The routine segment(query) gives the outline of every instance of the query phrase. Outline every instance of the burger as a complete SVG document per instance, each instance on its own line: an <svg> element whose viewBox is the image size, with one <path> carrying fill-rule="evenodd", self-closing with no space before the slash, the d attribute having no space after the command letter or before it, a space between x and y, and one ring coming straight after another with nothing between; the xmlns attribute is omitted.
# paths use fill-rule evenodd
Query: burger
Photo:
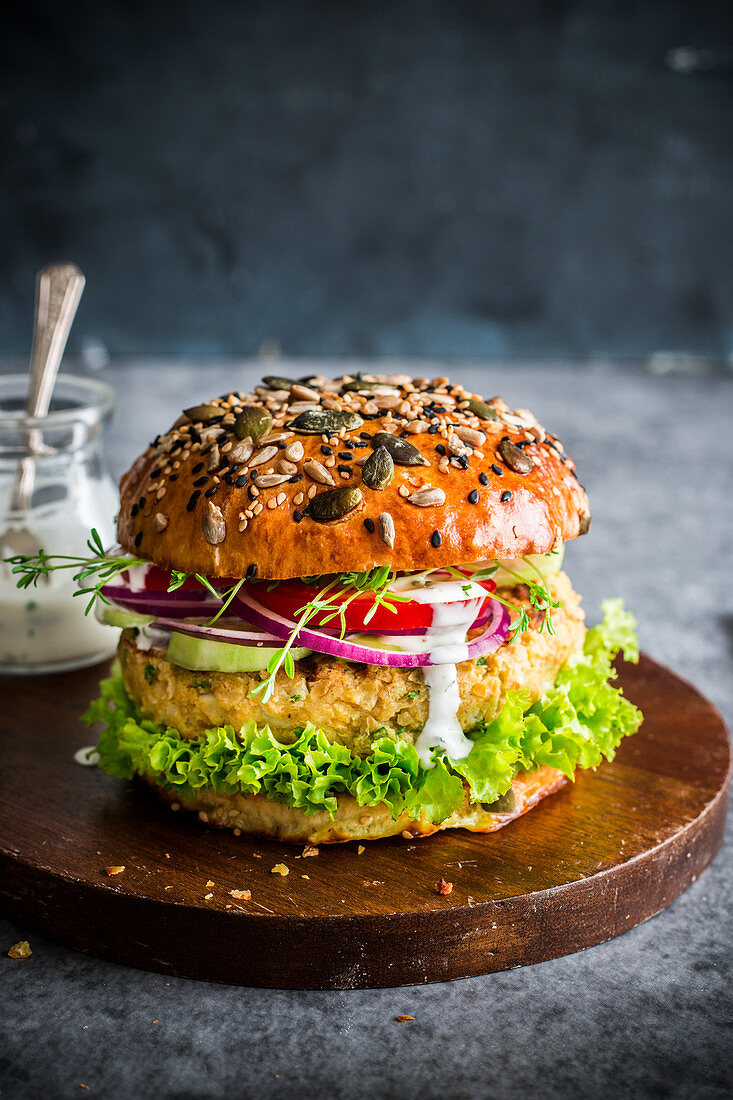
<svg viewBox="0 0 733 1100"><path fill-rule="evenodd" d="M336 379L267 377L250 393L233 391L184 410L169 430L157 436L122 479L117 549L107 551L94 534L77 574L103 622L122 629L116 665L85 718L103 724L98 746L100 767L112 777L142 780L174 808L193 812L206 824L291 842L364 841L396 835L414 838L457 827L483 833L499 829L572 780L577 769L596 767L639 727L641 715L614 684L613 659L619 650L631 661L637 656L633 618L617 600L605 601L603 623L586 631L578 597L562 567L565 543L590 529L588 499L562 443L526 411L470 392L447 379L354 373ZM55 565L26 559L14 565L24 584Z"/></svg>

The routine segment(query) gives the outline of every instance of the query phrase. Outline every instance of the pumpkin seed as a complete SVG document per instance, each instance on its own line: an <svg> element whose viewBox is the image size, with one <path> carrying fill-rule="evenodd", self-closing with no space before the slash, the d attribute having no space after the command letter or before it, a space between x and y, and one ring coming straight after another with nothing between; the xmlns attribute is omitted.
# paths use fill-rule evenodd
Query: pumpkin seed
<svg viewBox="0 0 733 1100"><path fill-rule="evenodd" d="M390 484L394 476L394 461L385 446L380 446L370 455L362 468L362 481L370 488L376 490L382 490Z"/></svg>
<svg viewBox="0 0 733 1100"><path fill-rule="evenodd" d="M221 509L214 504L213 501L209 501L206 512L204 514L202 523L204 536L207 542L212 545L219 545L225 540L227 531L226 524Z"/></svg>
<svg viewBox="0 0 733 1100"><path fill-rule="evenodd" d="M324 491L316 495L305 509L305 513L314 520L321 523L335 522L343 519L359 505L363 499L361 490L357 488L347 488L343 487Z"/></svg>
<svg viewBox="0 0 733 1100"><path fill-rule="evenodd" d="M273 422L273 417L266 409L247 405L237 417L234 424L234 433L239 440L247 438L257 441L271 429Z"/></svg>
<svg viewBox="0 0 733 1100"><path fill-rule="evenodd" d="M504 813L513 812L516 807L516 798L512 787L492 803L482 803L482 808L486 811L492 813Z"/></svg>
<svg viewBox="0 0 733 1100"><path fill-rule="evenodd" d="M321 409L314 409L300 413L289 427L302 434L312 434L317 435L334 433L343 429L352 430L360 427L363 423L362 418L354 413Z"/></svg>
<svg viewBox="0 0 733 1100"><path fill-rule="evenodd" d="M471 399L468 404L468 408L474 415L484 420L495 420L499 419L499 414L493 407L477 399Z"/></svg>
<svg viewBox="0 0 733 1100"><path fill-rule="evenodd" d="M385 382L369 381L357 379L344 384L342 387L342 392L369 392L388 395L395 394L395 387Z"/></svg>
<svg viewBox="0 0 733 1100"><path fill-rule="evenodd" d="M388 452L396 465L409 466L430 465L415 446L407 441L389 433L379 432L374 435L371 441L372 448L384 447Z"/></svg>
<svg viewBox="0 0 733 1100"><path fill-rule="evenodd" d="M289 391L295 380L280 376L264 376L263 381L270 390L282 390Z"/></svg>
<svg viewBox="0 0 733 1100"><path fill-rule="evenodd" d="M191 407L184 410L184 415L190 419L196 421L207 421L217 416L223 416L226 410L218 405L207 403Z"/></svg>
<svg viewBox="0 0 733 1100"><path fill-rule="evenodd" d="M521 475L529 474L534 469L534 463L531 457L523 450L508 440L502 440L498 448L498 453L506 465L515 472Z"/></svg>

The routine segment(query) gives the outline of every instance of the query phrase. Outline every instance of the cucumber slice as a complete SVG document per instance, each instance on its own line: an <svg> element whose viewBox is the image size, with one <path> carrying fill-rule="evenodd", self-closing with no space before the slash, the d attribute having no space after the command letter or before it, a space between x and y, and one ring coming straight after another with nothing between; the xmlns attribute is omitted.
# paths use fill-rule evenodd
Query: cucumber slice
<svg viewBox="0 0 733 1100"><path fill-rule="evenodd" d="M496 582L497 588L506 587L513 587L523 582L531 581L540 582L540 577L533 567L535 563L542 574L547 577L556 574L561 568L564 556L564 544L561 544L557 550L545 555L527 555L526 562L523 558L515 559L496 559L500 569L491 578Z"/></svg>
<svg viewBox="0 0 733 1100"><path fill-rule="evenodd" d="M153 616L134 612L114 606L107 605L98 601L95 610L95 615L100 622L118 628L144 627L155 620Z"/></svg>
<svg viewBox="0 0 733 1100"><path fill-rule="evenodd" d="M260 671L266 669L269 661L278 650L264 646L248 646L218 641L207 638L194 637L178 632L172 632L165 657L171 662L186 669L198 671L212 671L230 673ZM311 650L300 647L291 649L293 660L298 660L310 654Z"/></svg>

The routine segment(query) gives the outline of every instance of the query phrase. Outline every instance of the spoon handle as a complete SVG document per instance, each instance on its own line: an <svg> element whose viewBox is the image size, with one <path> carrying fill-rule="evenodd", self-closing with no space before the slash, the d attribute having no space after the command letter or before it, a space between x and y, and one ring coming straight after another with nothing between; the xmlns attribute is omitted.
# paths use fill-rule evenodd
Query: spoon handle
<svg viewBox="0 0 733 1100"><path fill-rule="evenodd" d="M27 411L30 417L42 417L47 415L57 374L85 283L85 278L77 266L71 263L53 263L42 269L38 274L36 282L36 302L33 341L31 356Z"/></svg>

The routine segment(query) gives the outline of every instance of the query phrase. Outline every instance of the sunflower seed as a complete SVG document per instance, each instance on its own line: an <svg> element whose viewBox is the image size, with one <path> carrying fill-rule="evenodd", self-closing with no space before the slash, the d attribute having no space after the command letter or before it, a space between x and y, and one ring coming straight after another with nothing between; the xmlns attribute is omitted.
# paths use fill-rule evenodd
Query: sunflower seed
<svg viewBox="0 0 733 1100"><path fill-rule="evenodd" d="M165 514L158 512L153 518L153 526L156 532L161 533L167 529L169 522L168 518Z"/></svg>
<svg viewBox="0 0 733 1100"><path fill-rule="evenodd" d="M343 487L322 492L316 495L311 501L305 510L306 514L316 521L323 523L338 521L344 518L360 504L363 498L360 489Z"/></svg>
<svg viewBox="0 0 733 1100"><path fill-rule="evenodd" d="M423 457L418 449L411 443L387 432L378 432L372 437L371 444L373 448L384 447L388 452L396 465L408 466L425 465L430 464Z"/></svg>
<svg viewBox="0 0 733 1100"><path fill-rule="evenodd" d="M289 476L298 473L298 466L284 458L280 458L276 464L276 467L279 473Z"/></svg>
<svg viewBox="0 0 733 1100"><path fill-rule="evenodd" d="M275 431L269 431L268 433L260 438L261 445L278 443L286 440L292 437L293 432Z"/></svg>
<svg viewBox="0 0 733 1100"><path fill-rule="evenodd" d="M250 467L260 465L273 459L278 454L278 447L271 445L265 447L258 451L248 460L248 464Z"/></svg>
<svg viewBox="0 0 733 1100"><path fill-rule="evenodd" d="M288 401L287 412L291 415L297 415L308 412L320 411L321 407L319 403L311 401Z"/></svg>
<svg viewBox="0 0 733 1100"><path fill-rule="evenodd" d="M429 425L427 421L421 420L412 420L405 425L405 430L410 434L422 434L428 432Z"/></svg>
<svg viewBox="0 0 733 1100"><path fill-rule="evenodd" d="M445 502L445 492L439 488L426 486L417 490L407 497L408 502L419 507L427 507L442 506Z"/></svg>
<svg viewBox="0 0 733 1100"><path fill-rule="evenodd" d="M321 484L334 486L335 482L328 470L324 465L314 459L309 459L303 465L303 472L307 474L311 479Z"/></svg>
<svg viewBox="0 0 733 1100"><path fill-rule="evenodd" d="M394 408L401 402L401 395L396 391L393 393L381 393L375 397L375 403L378 409L382 410Z"/></svg>
<svg viewBox="0 0 733 1100"><path fill-rule="evenodd" d="M354 413L342 411L321 409L316 409L303 412L288 426L303 434L329 434L343 429L352 430L359 428L363 423L362 418Z"/></svg>
<svg viewBox="0 0 733 1100"><path fill-rule="evenodd" d="M477 399L471 399L468 403L469 410L476 416L484 420L495 420L499 419L499 414L493 407Z"/></svg>
<svg viewBox="0 0 733 1100"><path fill-rule="evenodd" d="M260 489L273 487L284 484L288 480L290 475L282 473L275 474L255 474L255 484Z"/></svg>
<svg viewBox="0 0 733 1100"><path fill-rule="evenodd" d="M233 464L242 464L247 462L254 450L254 445L251 438L246 438L234 445L230 451L229 458Z"/></svg>
<svg viewBox="0 0 733 1100"><path fill-rule="evenodd" d="M225 540L227 531L226 524L220 508L215 505L213 501L209 501L202 523L204 536L207 542L212 545L219 545Z"/></svg>
<svg viewBox="0 0 733 1100"><path fill-rule="evenodd" d="M394 546L395 536L395 528L393 519L389 513L383 511L377 518L377 527L379 535L383 542L391 548Z"/></svg>
<svg viewBox="0 0 733 1100"><path fill-rule="evenodd" d="M499 455L507 466L515 472L521 475L525 475L530 473L534 467L534 463L531 457L527 453L510 441L505 439L501 441L497 449Z"/></svg>
<svg viewBox="0 0 733 1100"><path fill-rule="evenodd" d="M466 454L470 452L470 448L468 448L461 438L459 438L455 432L451 431L447 440L447 445L452 454L458 456Z"/></svg>
<svg viewBox="0 0 733 1100"><path fill-rule="evenodd" d="M319 403L321 395L315 390L307 386L297 383L293 383L290 388L290 396L299 400Z"/></svg>
<svg viewBox="0 0 733 1100"><path fill-rule="evenodd" d="M219 449L219 447L214 443L208 457L207 470L210 472L216 469L221 464L221 455Z"/></svg>
<svg viewBox="0 0 733 1100"><path fill-rule="evenodd" d="M486 440L486 434L482 431L469 428L462 425L458 425L453 428L453 434L457 436L461 441L473 447L480 447Z"/></svg>
<svg viewBox="0 0 733 1100"><path fill-rule="evenodd" d="M376 490L382 490L390 484L394 476L394 462L388 450L383 446L379 446L367 459L362 469L362 481L370 488Z"/></svg>
<svg viewBox="0 0 733 1100"><path fill-rule="evenodd" d="M284 451L284 455L287 460L294 462L300 461L304 455L304 451L303 444L299 441L295 441L287 446Z"/></svg>
<svg viewBox="0 0 733 1100"><path fill-rule="evenodd" d="M273 423L273 417L266 409L252 406L243 407L242 411L237 417L234 423L234 433L239 440L249 438L256 442L269 431Z"/></svg>

